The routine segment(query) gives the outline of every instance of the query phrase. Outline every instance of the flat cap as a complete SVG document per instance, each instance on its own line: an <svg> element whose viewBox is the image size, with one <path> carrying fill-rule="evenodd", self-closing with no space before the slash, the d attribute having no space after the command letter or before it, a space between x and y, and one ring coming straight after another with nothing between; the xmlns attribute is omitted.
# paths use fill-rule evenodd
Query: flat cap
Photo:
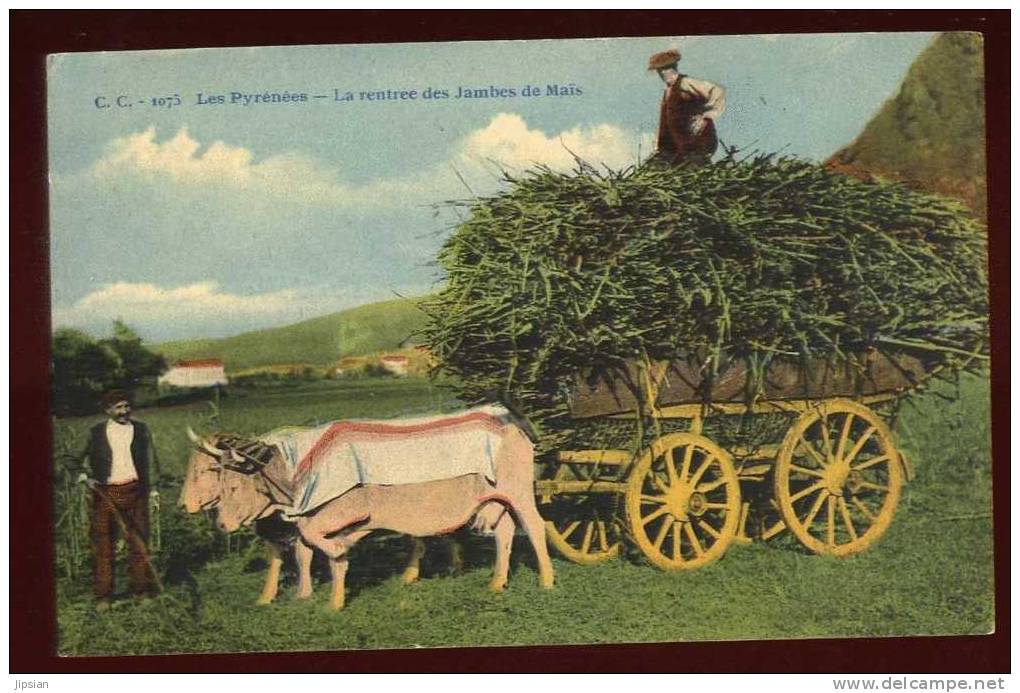
<svg viewBox="0 0 1020 693"><path fill-rule="evenodd" d="M105 410L106 409L122 401L126 401L130 403L133 399L130 393L121 389L113 389L104 393L101 398L101 404Z"/></svg>
<svg viewBox="0 0 1020 693"><path fill-rule="evenodd" d="M671 49L666 51L655 53L649 60L648 70L654 70L666 68L676 64L680 61L681 55L679 51L675 49Z"/></svg>

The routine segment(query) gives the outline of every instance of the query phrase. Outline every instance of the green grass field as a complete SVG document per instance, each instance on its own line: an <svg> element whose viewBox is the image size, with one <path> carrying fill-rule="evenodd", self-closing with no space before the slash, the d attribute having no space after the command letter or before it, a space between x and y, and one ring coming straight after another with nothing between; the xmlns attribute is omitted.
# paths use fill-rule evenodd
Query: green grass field
<svg viewBox="0 0 1020 693"><path fill-rule="evenodd" d="M69 655L131 654L408 647L965 634L988 633L993 625L990 422L987 380L966 376L957 391L949 385L907 401L897 425L897 440L914 465L916 477L907 487L890 531L873 549L842 561L807 554L782 537L767 544L733 546L719 562L692 573L667 573L628 558L587 568L553 557L558 579L554 590L539 589L532 554L520 536L516 542L509 590L496 596L487 591L492 555L491 539L469 538L463 575L447 577L445 549L441 543L430 544L421 583L404 588L398 580L406 546L403 538L385 534L362 542L353 550L346 610L336 614L326 610L328 587L323 565L316 564L316 594L310 602L293 601L294 570L285 573L282 594L273 606L254 606L266 567L261 546L243 536L230 547L203 516L187 516L174 507L179 482L164 483L163 544L159 559L166 591L155 600L138 604L126 598L102 615L93 611L87 571L58 580L59 652ZM351 417L381 417L447 409L455 405L445 393L417 380L367 380L255 391L222 399L219 426L236 431L263 431L276 426ZM154 430L165 474L179 480L188 450L184 426L210 427L208 404L196 404L137 412ZM57 421L57 450L79 444L93 418Z"/></svg>
<svg viewBox="0 0 1020 693"><path fill-rule="evenodd" d="M254 331L220 339L202 339L167 342L151 346L154 350L164 355L169 362L198 358L217 358L223 361L228 372L249 368L281 364L305 364L324 365L333 363L345 356L369 354L386 350L394 350L424 323L425 315L415 305L416 299L399 299L369 304L281 327Z"/></svg>

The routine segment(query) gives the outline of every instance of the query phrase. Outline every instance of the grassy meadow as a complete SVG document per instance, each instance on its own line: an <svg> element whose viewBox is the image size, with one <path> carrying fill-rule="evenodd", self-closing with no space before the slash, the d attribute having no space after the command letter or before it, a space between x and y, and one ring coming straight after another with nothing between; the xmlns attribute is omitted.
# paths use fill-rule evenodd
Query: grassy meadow
<svg viewBox="0 0 1020 693"><path fill-rule="evenodd" d="M416 299L399 299L364 305L281 327L258 330L220 339L198 339L167 342L155 345L154 349L165 356L169 362L198 358L217 358L223 361L228 372L279 364L309 364L322 365L334 363L343 357L396 349L424 323L425 315L415 305Z"/></svg>
<svg viewBox="0 0 1020 693"><path fill-rule="evenodd" d="M457 405L443 391L417 379L330 381L241 392L223 398L217 410L202 402L137 412L153 429L164 473L161 548L157 559L166 589L157 599L139 603L125 597L106 613L93 612L87 562L58 574L59 653L67 655L112 655L202 652L314 650L409 647L966 634L989 633L993 623L990 421L987 379L968 375L957 387L946 384L905 401L896 428L899 443L913 465L916 478L908 484L889 533L869 551L844 560L807 555L784 535L766 544L733 545L720 562L691 573L664 573L633 556L588 568L553 557L558 579L554 590L539 589L532 554L522 536L515 541L510 588L498 596L487 592L493 552L491 538L466 537L465 572L448 576L447 546L431 542L420 583L404 588L399 576L407 546L403 537L381 534L364 541L353 550L346 609L338 614L327 611L328 574L319 556L315 563L316 594L309 602L291 599L296 580L292 564L285 570L280 597L271 606L255 607L266 564L262 547L249 534L225 539L204 516L187 516L175 506L188 449L184 426L258 433L284 424L307 424L347 417L384 417L447 410ZM79 448L92 418L56 421L56 451ZM124 571L118 574L118 587L126 585Z"/></svg>

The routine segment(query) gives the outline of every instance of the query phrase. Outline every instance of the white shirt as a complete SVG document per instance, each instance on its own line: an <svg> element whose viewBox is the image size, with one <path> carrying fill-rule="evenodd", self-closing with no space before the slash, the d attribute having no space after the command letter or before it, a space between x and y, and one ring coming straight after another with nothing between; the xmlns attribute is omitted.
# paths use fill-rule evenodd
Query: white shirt
<svg viewBox="0 0 1020 693"><path fill-rule="evenodd" d="M134 433L134 427L131 423L121 424L111 419L106 423L106 436L112 452L112 462L108 484L122 484L137 480L138 476L131 454L131 445Z"/></svg>
<svg viewBox="0 0 1020 693"><path fill-rule="evenodd" d="M676 86L682 91L696 95L705 101L705 109L699 118L709 118L717 123L725 109L725 90L720 86L704 80L694 79L686 75L681 78Z"/></svg>

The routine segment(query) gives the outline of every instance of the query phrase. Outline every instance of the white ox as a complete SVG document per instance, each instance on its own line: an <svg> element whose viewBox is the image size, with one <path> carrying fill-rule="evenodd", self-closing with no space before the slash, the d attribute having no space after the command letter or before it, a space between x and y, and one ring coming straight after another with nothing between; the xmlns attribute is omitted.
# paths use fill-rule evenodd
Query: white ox
<svg viewBox="0 0 1020 693"><path fill-rule="evenodd" d="M554 575L546 544L544 521L536 508L534 492L534 452L532 442L517 425L504 421L498 428L492 456L494 481L479 472L413 483L380 484L368 483L359 485L293 519L305 543L322 551L330 560L333 585L330 603L333 609L343 608L349 549L373 531L383 529L419 537L448 534L473 521L473 526L493 533L496 545L496 559L490 589L501 592L507 584L513 536L518 523L522 526L536 554L540 584L547 588L553 587ZM200 450L217 460L218 491L216 509L220 528L229 532L279 511L289 513L295 506L294 470L275 447L256 464L250 464L252 459L224 438L196 439ZM421 460L401 460L412 466Z"/></svg>
<svg viewBox="0 0 1020 693"><path fill-rule="evenodd" d="M265 581L257 601L260 606L274 601L278 593L280 576L285 553L292 548L298 570L297 599L307 599L313 595L311 572L313 549L301 540L296 525L283 519L283 512L274 507L252 520L256 535L266 543L269 555L269 563ZM192 452L189 458L178 504L191 514L208 510L217 512L222 494L221 474L231 488L239 489L247 487L253 493L256 479L223 469L216 458L203 448ZM420 573L420 564L425 552L425 543L419 538L415 537L402 578L405 585L417 581ZM462 565L462 549L455 539L449 543L453 573L459 572ZM217 524L222 531L235 531L241 525L234 523L227 525L218 520Z"/></svg>
<svg viewBox="0 0 1020 693"><path fill-rule="evenodd" d="M269 566L265 582L257 603L268 604L274 600L278 592L280 574L285 551L293 547L299 575L297 598L302 599L310 597L312 593L311 568L313 550L299 540L297 531L293 524L282 521L282 513L274 510L255 519L254 524L256 533L267 545L269 552ZM190 513L216 509L221 499L221 467L217 459L202 450L194 450L190 456L178 504Z"/></svg>

